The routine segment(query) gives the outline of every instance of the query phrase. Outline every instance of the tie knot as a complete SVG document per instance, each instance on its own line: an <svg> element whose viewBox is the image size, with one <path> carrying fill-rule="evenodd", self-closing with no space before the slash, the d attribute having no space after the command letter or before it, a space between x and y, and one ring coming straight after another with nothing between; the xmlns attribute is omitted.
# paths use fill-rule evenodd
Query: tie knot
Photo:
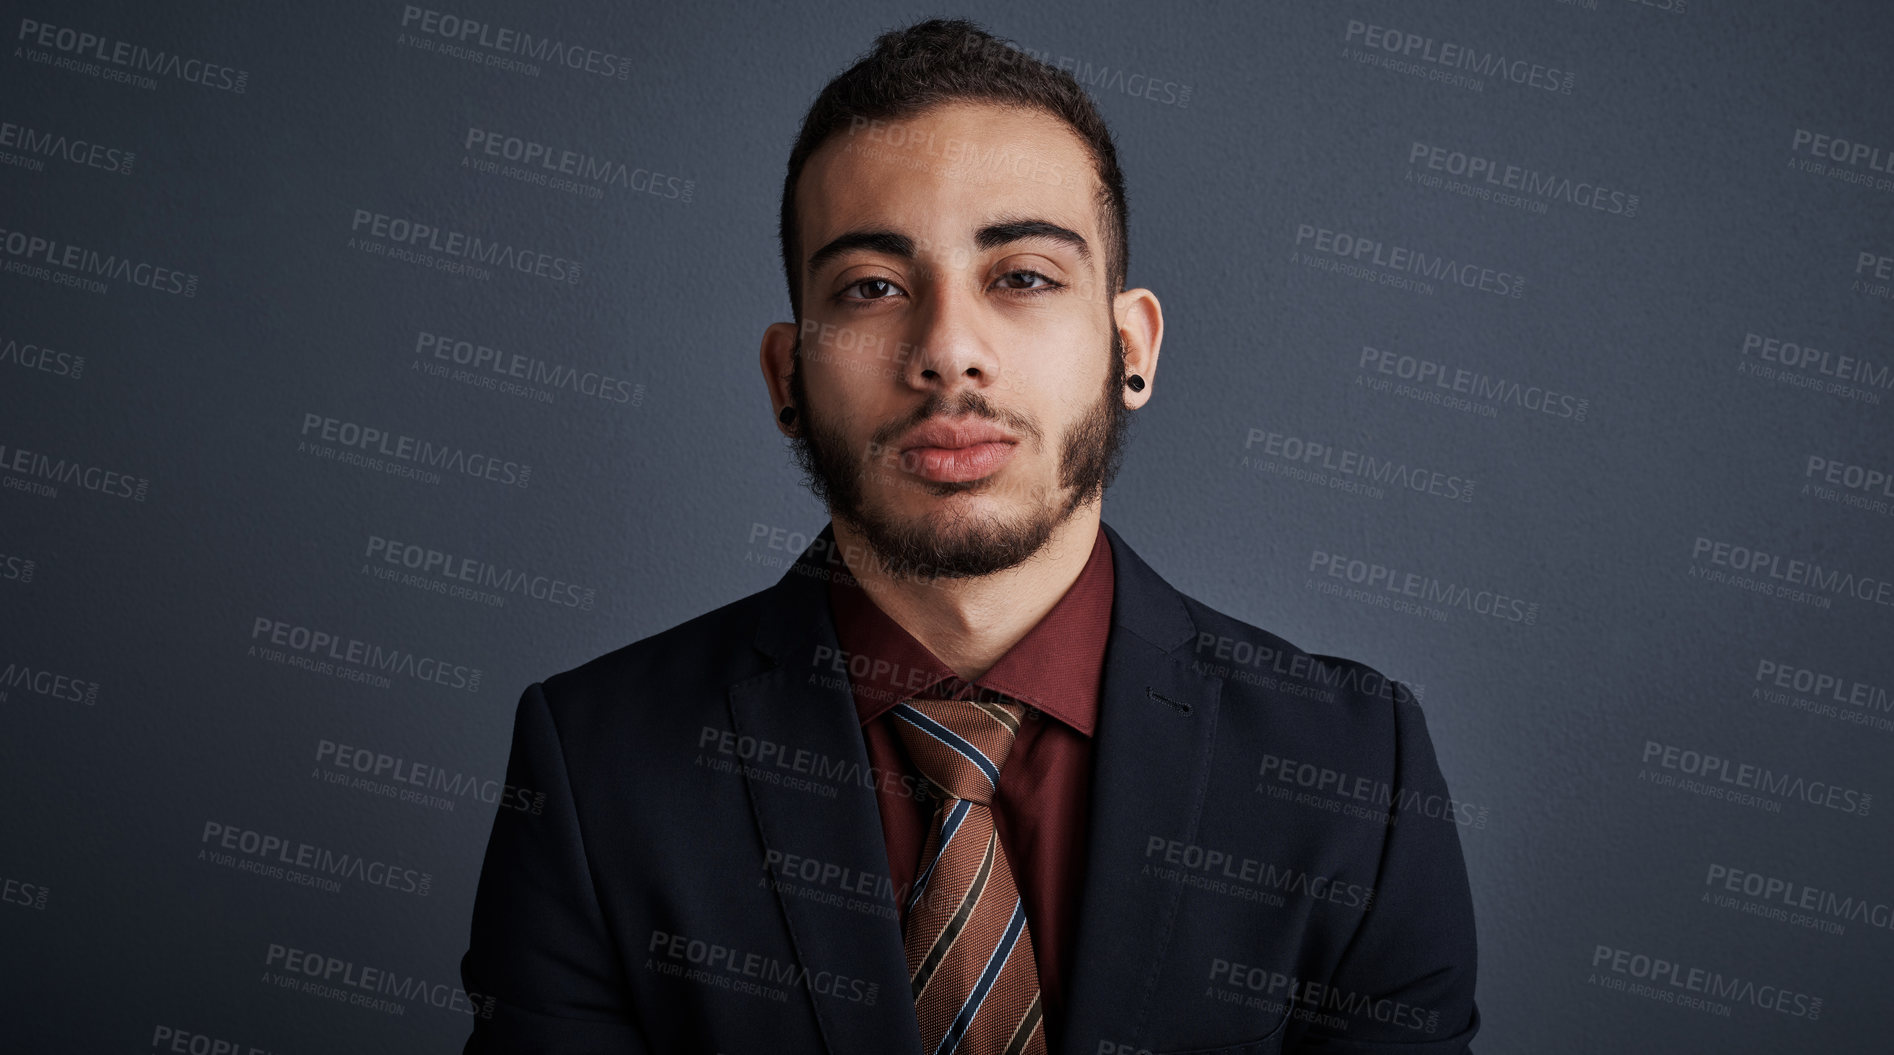
<svg viewBox="0 0 1894 1055"><path fill-rule="evenodd" d="M1024 708L1021 704L915 697L892 708L898 733L921 775L942 788L948 796L990 806L996 790L1001 769L1014 742Z"/></svg>

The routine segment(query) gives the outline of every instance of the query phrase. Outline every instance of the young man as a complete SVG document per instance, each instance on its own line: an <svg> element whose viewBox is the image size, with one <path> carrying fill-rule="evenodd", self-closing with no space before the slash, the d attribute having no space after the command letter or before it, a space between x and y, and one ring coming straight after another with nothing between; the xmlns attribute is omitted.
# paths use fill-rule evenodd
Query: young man
<svg viewBox="0 0 1894 1055"><path fill-rule="evenodd" d="M778 421L832 520L776 585L527 688L516 719L508 782L547 793L543 812L497 815L479 887L463 980L494 1009L476 1022L467 1052L1064 1053L1463 1053L1476 1030L1474 927L1457 823L1420 711L1407 689L1354 662L1310 654L1175 591L1100 518L1130 414L1152 397L1164 322L1152 292L1126 288L1125 194L1110 135L1076 82L961 21L933 20L890 34L815 100L788 163L780 232L794 320L767 328L760 359Z"/></svg>

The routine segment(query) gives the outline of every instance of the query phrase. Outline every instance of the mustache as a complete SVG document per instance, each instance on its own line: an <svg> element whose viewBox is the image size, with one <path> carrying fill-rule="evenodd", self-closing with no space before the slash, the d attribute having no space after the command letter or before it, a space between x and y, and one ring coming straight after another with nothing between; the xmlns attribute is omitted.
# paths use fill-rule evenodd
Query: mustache
<svg viewBox="0 0 1894 1055"><path fill-rule="evenodd" d="M954 397L935 393L908 414L877 429L870 440L875 447L889 447L900 437L935 419L951 419L968 416L986 419L1021 437L1037 441L1042 439L1042 431L1030 416L994 406L991 401L977 391L964 390Z"/></svg>

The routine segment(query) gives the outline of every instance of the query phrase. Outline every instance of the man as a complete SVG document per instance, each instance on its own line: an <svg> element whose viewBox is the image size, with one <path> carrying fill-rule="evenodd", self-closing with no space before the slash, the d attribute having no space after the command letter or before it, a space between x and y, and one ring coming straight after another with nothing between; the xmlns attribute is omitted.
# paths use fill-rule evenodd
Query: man
<svg viewBox="0 0 1894 1055"><path fill-rule="evenodd" d="M1123 181L1109 134L1077 83L961 21L934 20L882 36L871 54L828 85L806 116L784 185L781 237L794 319L766 330L760 360L780 426L833 519L776 585L527 688L516 717L508 782L548 795L541 814L500 811L487 849L462 976L492 1006L467 1043L471 1052L1044 1053L1462 1053L1476 1030L1474 925L1452 804L1412 693L1360 664L1310 654L1175 591L1100 518L1129 415L1153 395L1163 318L1150 290L1122 289L1127 256Z"/></svg>

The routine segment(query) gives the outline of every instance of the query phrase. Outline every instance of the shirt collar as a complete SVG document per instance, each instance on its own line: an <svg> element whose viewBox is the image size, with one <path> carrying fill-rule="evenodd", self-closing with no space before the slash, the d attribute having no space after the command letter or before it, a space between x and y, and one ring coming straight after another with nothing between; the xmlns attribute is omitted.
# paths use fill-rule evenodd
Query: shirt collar
<svg viewBox="0 0 1894 1055"><path fill-rule="evenodd" d="M1109 542L1100 528L1085 567L1058 603L971 686L1005 695L1045 713L1089 737L1094 731L1114 590L1114 570ZM829 576L830 603L841 653L835 664L847 673L861 723L865 725L899 702L920 694L958 696L970 687L889 615L848 575Z"/></svg>

